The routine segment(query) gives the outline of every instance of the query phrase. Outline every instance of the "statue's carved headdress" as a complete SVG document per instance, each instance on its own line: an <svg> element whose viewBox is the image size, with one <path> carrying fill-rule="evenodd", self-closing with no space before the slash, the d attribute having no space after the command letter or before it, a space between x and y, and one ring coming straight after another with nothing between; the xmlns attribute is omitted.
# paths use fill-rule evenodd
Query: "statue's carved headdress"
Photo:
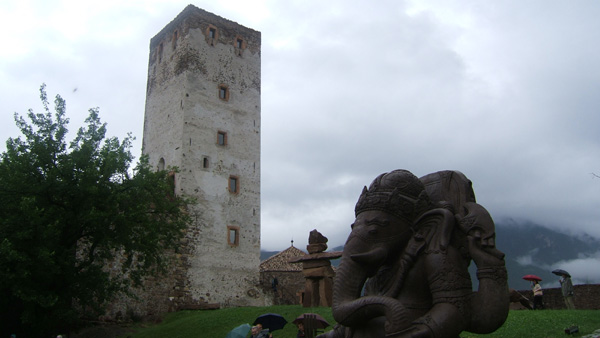
<svg viewBox="0 0 600 338"><path fill-rule="evenodd" d="M407 170L396 170L379 175L371 184L368 189L365 186L355 207L355 215L358 216L361 212L369 210L378 210L386 212L412 222L423 213L431 208L431 203L427 194L423 183L415 176Z"/></svg>

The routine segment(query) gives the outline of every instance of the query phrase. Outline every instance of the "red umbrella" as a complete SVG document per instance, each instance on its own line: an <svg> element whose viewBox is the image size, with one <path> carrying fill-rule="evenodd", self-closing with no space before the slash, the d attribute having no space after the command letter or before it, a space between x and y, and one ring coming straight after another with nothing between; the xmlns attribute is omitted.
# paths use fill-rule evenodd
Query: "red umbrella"
<svg viewBox="0 0 600 338"><path fill-rule="evenodd" d="M542 279L541 278L537 276L532 274L529 274L522 277L522 279L529 281L542 281Z"/></svg>

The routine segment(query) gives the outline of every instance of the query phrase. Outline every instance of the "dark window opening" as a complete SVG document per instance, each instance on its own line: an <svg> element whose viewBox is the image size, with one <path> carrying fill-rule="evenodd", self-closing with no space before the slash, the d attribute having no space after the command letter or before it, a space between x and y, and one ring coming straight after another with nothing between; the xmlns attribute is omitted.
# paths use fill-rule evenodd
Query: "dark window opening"
<svg viewBox="0 0 600 338"><path fill-rule="evenodd" d="M217 136L217 141L218 145L224 146L227 145L227 133L222 131L218 131Z"/></svg>
<svg viewBox="0 0 600 338"><path fill-rule="evenodd" d="M237 194L239 191L239 182L238 177L234 176L230 176L229 179L229 192L232 193Z"/></svg>
<svg viewBox="0 0 600 338"><path fill-rule="evenodd" d="M159 64L162 60L163 49L163 45L161 42L158 49L158 56Z"/></svg>
<svg viewBox="0 0 600 338"><path fill-rule="evenodd" d="M238 246L239 244L239 227L235 226L228 226L227 229L227 239L228 245L233 246Z"/></svg>
<svg viewBox="0 0 600 338"><path fill-rule="evenodd" d="M219 33L216 27L212 25L209 24L206 30L205 29L205 34L207 38L207 43L209 43L209 45L213 46L215 45L215 41L218 40Z"/></svg>
<svg viewBox="0 0 600 338"><path fill-rule="evenodd" d="M203 160L203 168L208 168L209 166L209 159L206 157L204 157Z"/></svg>
<svg viewBox="0 0 600 338"><path fill-rule="evenodd" d="M168 183L171 187L174 195L175 193L176 195L176 182L175 173L174 171L170 171L168 175Z"/></svg>
<svg viewBox="0 0 600 338"><path fill-rule="evenodd" d="M221 100L228 101L229 99L229 91L228 87L224 85L220 85L219 88L219 97Z"/></svg>
<svg viewBox="0 0 600 338"><path fill-rule="evenodd" d="M243 40L241 39L237 39L237 48L242 49L243 44Z"/></svg>

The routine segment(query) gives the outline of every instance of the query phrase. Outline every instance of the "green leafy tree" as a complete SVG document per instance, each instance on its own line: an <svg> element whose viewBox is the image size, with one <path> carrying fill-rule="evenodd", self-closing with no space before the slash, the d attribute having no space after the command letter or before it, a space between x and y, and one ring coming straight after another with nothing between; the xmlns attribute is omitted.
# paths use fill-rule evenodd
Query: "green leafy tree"
<svg viewBox="0 0 600 338"><path fill-rule="evenodd" d="M162 272L168 262L168 249L175 249L190 218L184 209L189 200L174 195L174 187L167 171L153 171L144 155L132 170L131 135L120 141L116 138L106 138L106 124L101 123L98 109L90 109L85 123L68 146L66 141L68 120L65 115L65 102L58 94L54 100L55 114L51 113L44 84L39 91L45 113L37 114L30 110L27 116L30 122L15 113L15 121L23 136L8 139L0 164L0 334L20 333L27 336L40 337L74 328L83 316L97 315L104 303L120 292L126 292L142 281L145 276Z"/></svg>

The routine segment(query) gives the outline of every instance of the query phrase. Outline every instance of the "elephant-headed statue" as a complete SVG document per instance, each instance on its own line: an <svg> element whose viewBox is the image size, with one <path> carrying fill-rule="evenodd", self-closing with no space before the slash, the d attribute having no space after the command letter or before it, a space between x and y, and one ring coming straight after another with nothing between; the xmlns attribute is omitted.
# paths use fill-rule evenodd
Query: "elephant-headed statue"
<svg viewBox="0 0 600 338"><path fill-rule="evenodd" d="M462 173L455 171L443 171L428 175L420 179L404 169L378 175L369 187L364 188L355 207L355 220L344 248L342 257L334 282L332 313L338 325L322 337L458 337L461 331L480 333L493 332L503 324L508 314L509 294L503 254L495 248L495 233L493 220L487 211L477 203L469 181ZM471 259L477 266L478 290L474 293L468 269Z"/></svg>

